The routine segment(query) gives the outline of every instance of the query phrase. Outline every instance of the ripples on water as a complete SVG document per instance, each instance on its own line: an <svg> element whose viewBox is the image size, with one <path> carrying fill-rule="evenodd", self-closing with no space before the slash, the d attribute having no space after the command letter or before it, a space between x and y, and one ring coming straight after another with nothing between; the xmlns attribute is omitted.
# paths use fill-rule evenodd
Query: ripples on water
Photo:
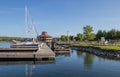
<svg viewBox="0 0 120 77"><path fill-rule="evenodd" d="M79 51L72 49L71 48L71 53L69 54L58 55L56 56L55 61L50 61L36 62L32 61L14 62L9 61L5 62L0 62L0 77L120 77L119 75L120 73L120 60L105 59L100 57L98 57L94 55L80 51ZM2 43L0 46L7 47L9 47L9 44L7 43Z"/></svg>

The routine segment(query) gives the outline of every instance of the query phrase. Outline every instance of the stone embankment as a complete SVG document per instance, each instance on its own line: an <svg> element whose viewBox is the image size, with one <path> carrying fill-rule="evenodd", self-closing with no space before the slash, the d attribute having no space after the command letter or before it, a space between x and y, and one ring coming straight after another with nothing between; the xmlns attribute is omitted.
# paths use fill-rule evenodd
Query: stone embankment
<svg viewBox="0 0 120 77"><path fill-rule="evenodd" d="M87 46L88 47L82 46L72 46L72 48L76 48L75 49L87 52L91 53L95 55L100 56L112 58L120 58L120 51L104 50L99 48L100 47Z"/></svg>

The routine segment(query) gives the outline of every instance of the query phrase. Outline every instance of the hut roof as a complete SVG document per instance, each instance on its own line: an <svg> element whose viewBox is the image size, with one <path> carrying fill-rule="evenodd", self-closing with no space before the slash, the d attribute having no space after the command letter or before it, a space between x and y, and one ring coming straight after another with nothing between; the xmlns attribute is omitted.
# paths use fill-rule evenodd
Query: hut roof
<svg viewBox="0 0 120 77"><path fill-rule="evenodd" d="M52 36L48 35L47 32L43 31L45 32L41 32L43 33L37 37L44 38L52 38Z"/></svg>

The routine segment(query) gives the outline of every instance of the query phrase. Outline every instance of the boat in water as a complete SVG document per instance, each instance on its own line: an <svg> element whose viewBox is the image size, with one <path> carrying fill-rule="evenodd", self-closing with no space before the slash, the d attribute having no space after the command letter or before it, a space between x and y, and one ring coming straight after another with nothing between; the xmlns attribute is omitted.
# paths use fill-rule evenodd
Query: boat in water
<svg viewBox="0 0 120 77"><path fill-rule="evenodd" d="M11 43L10 47L13 48L31 48L38 47L38 44L32 40L19 41L13 40Z"/></svg>
<svg viewBox="0 0 120 77"><path fill-rule="evenodd" d="M23 41L19 41L13 40L11 43L10 47L14 48L18 48L22 47L20 48L29 47L38 47L38 45L35 41L33 37L32 39L27 39ZM38 36L37 31L34 25L31 17L30 18L29 30L26 32L32 34L32 33L36 33L36 36L37 34ZM26 6L25 7L25 25L28 26L28 10ZM32 31L31 32L31 30L32 30Z"/></svg>

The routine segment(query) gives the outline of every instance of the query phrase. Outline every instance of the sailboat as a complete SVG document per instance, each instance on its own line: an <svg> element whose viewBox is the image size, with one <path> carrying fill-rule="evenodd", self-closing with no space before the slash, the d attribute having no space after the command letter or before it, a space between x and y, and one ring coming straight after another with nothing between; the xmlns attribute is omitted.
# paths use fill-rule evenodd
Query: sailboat
<svg viewBox="0 0 120 77"><path fill-rule="evenodd" d="M38 46L38 44L35 42L34 38L31 39L28 39L23 41L16 41L16 40L13 40L10 47L19 47L20 46L20 47L24 47L24 46ZM30 17L30 24L29 25L31 25L29 26L29 30L27 30L26 35L28 33L32 34L32 33L36 33L36 35L38 35L37 31L33 23L32 17ZM27 6L25 6L25 25L26 25L26 27L28 27L28 14L30 13L28 12ZM31 32L32 32L32 33Z"/></svg>

